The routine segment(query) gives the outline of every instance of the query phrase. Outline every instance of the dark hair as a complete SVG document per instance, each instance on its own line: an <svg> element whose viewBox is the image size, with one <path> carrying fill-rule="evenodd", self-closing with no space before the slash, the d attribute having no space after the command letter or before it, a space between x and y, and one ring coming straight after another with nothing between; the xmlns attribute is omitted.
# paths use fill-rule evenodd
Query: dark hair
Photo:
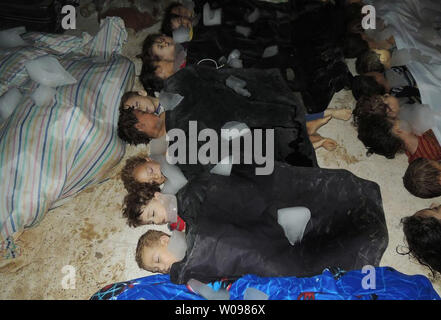
<svg viewBox="0 0 441 320"><path fill-rule="evenodd" d="M384 156L389 159L393 159L398 152L403 149L403 141L392 133L393 124L384 116L374 114L370 115L367 115L358 119L357 127L358 131L358 137L368 150L368 154L375 153Z"/></svg>
<svg viewBox="0 0 441 320"><path fill-rule="evenodd" d="M164 86L164 80L161 79L155 74L157 67L154 60L149 59L145 59L142 66L141 73L139 76L139 80L149 95L154 95L154 91L161 91Z"/></svg>
<svg viewBox="0 0 441 320"><path fill-rule="evenodd" d="M132 107L128 108L124 108L122 104L119 111L120 112L118 122L118 135L121 139L127 143L135 145L140 144L148 144L151 139L147 134L137 129L135 126L138 122L138 120L134 112L135 109Z"/></svg>
<svg viewBox="0 0 441 320"><path fill-rule="evenodd" d="M165 9L164 14L164 15L161 27L161 32L166 35L168 36L172 36L173 31L171 23L172 19L180 17L177 15L172 13L172 10L176 8L177 7L182 6L182 4L178 2L173 2Z"/></svg>
<svg viewBox="0 0 441 320"><path fill-rule="evenodd" d="M142 49L142 53L136 57L143 59L142 60L143 62L146 60L159 61L162 59L154 54L152 50L153 46L157 40L158 38L162 36L162 34L158 33L153 33L155 34L151 34L146 37L143 43Z"/></svg>
<svg viewBox="0 0 441 320"><path fill-rule="evenodd" d="M363 53L357 58L356 63L356 70L358 74L364 74L370 72L376 72L383 73L385 70L384 66L381 62L379 54L372 50L370 50Z"/></svg>
<svg viewBox="0 0 441 320"><path fill-rule="evenodd" d="M373 76L360 75L354 77L352 83L352 93L355 99L358 100L362 97L368 97L380 95L384 95L386 93L386 89L380 84L376 80Z"/></svg>
<svg viewBox="0 0 441 320"><path fill-rule="evenodd" d="M138 155L130 158L126 162L126 163L121 172L121 178L127 191L130 193L134 192L138 193L142 192L145 197L153 197L154 193L160 190L159 185L155 183L150 183L140 182L136 180L133 175L133 172L136 167L147 162L146 157L142 155Z"/></svg>
<svg viewBox="0 0 441 320"><path fill-rule="evenodd" d="M344 57L348 59L356 58L361 55L361 54L370 50L368 43L362 38L360 34L347 34L345 38L345 40L343 46Z"/></svg>
<svg viewBox="0 0 441 320"><path fill-rule="evenodd" d="M148 231L142 235L138 241L136 250L135 259L139 268L152 272L152 270L148 270L146 265L145 267L142 259L143 255L143 249L146 247L151 248L158 245L161 237L165 235L169 237L169 235L161 231L154 230L150 230Z"/></svg>
<svg viewBox="0 0 441 320"><path fill-rule="evenodd" d="M419 263L429 268L435 277L435 272L441 272L441 222L437 219L433 217L426 217L415 216L405 217L401 221L408 246L408 254L416 258Z"/></svg>
<svg viewBox="0 0 441 320"><path fill-rule="evenodd" d="M366 96L361 97L357 102L355 107L353 111L354 121L354 126L358 126L359 119L363 118L369 115L379 115L383 117L387 117L388 106L383 100L382 96L378 95Z"/></svg>
<svg viewBox="0 0 441 320"><path fill-rule="evenodd" d="M127 224L131 227L137 227L144 224L140 219L142 213L142 209L154 196L154 192L160 192L159 186L155 185L151 185L150 191L146 185L146 189L144 192L136 193L133 192L126 195L124 199L123 210L123 217L127 218Z"/></svg>
<svg viewBox="0 0 441 320"><path fill-rule="evenodd" d="M419 158L410 163L407 169L403 178L404 186L409 192L415 196L426 199L432 198L436 197L441 196L441 185L439 179L441 174L440 170L433 165L429 159Z"/></svg>

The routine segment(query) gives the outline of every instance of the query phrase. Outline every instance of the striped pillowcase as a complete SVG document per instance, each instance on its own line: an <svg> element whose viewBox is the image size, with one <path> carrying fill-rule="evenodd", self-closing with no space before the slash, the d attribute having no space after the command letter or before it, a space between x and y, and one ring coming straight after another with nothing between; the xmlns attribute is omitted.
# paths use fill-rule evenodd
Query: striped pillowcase
<svg viewBox="0 0 441 320"><path fill-rule="evenodd" d="M125 145L117 136L118 109L122 95L133 87L135 76L134 66L131 61L117 54L119 50L110 50L115 48L108 47L111 52L106 55L106 60L101 56L97 64L96 57L81 55L69 50L58 57L61 64L78 82L74 85L58 87L52 105L45 107L37 107L27 93L13 113L0 128L0 168L2 182L0 186L0 241L4 241L13 234L26 228L34 226L41 221L47 211L59 205L85 188L103 181L106 177L106 173L121 160L125 152ZM120 39L120 49L127 36L121 30L121 21L109 18L95 38L105 37L115 44L115 39ZM15 85L33 91L39 85L31 80L17 77L13 79ZM0 79L5 83L3 67L0 71ZM34 48L37 56L42 53L42 48ZM5 76L11 78L12 67ZM0 61L4 57L0 51ZM16 67L22 68L19 62Z"/></svg>

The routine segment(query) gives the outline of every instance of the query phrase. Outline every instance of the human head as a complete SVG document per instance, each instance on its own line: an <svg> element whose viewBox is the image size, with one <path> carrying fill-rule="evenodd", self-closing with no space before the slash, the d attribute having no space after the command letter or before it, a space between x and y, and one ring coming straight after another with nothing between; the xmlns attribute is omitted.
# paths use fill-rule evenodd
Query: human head
<svg viewBox="0 0 441 320"><path fill-rule="evenodd" d="M140 90L142 91L132 92L127 92L127 97L122 99L122 102L121 107L125 109L133 108L134 109L139 110L150 113L154 113L156 108L153 102L153 98L149 97L146 91Z"/></svg>
<svg viewBox="0 0 441 320"><path fill-rule="evenodd" d="M146 184L149 185L156 186L155 191L150 195L153 196L154 192L158 191L161 184L165 182L165 177L162 175L159 163L143 155L141 155L132 157L127 160L125 165L121 172L121 178L127 191L130 192L136 192L139 190L144 188Z"/></svg>
<svg viewBox="0 0 441 320"><path fill-rule="evenodd" d="M172 36L174 30L175 30L182 26L189 28L192 28L192 19L194 14L187 8L178 2L173 2L166 8L161 28L161 32L169 36Z"/></svg>
<svg viewBox="0 0 441 320"><path fill-rule="evenodd" d="M343 47L344 57L348 59L356 58L361 55L361 54L370 50L369 47L368 43L364 40L360 34L354 33L349 33L345 38Z"/></svg>
<svg viewBox="0 0 441 320"><path fill-rule="evenodd" d="M149 143L150 139L145 133L140 131L135 128L135 124L137 124L138 120L134 113L135 107L128 107L127 101L139 95L139 93L131 91L126 93L122 96L119 109L118 130L118 136L124 141L130 144L134 144Z"/></svg>
<svg viewBox="0 0 441 320"><path fill-rule="evenodd" d="M167 274L165 273L169 273L172 264L179 261L167 248L170 238L170 236L163 232L154 230L149 230L139 238L136 250L136 261L139 267L150 272Z"/></svg>
<svg viewBox="0 0 441 320"><path fill-rule="evenodd" d="M404 186L409 192L415 196L426 199L441 196L441 164L437 161L420 158L410 163L403 178Z"/></svg>
<svg viewBox="0 0 441 320"><path fill-rule="evenodd" d="M389 159L393 159L397 153L404 149L404 141L393 132L394 128L394 122L382 115L374 114L370 114L358 118L357 127L359 140L363 143L368 150L368 154L375 153L384 156Z"/></svg>
<svg viewBox="0 0 441 320"><path fill-rule="evenodd" d="M441 272L441 206L433 205L428 209L420 210L412 216L404 218L401 221L407 244L408 244L408 254L416 258L418 262L430 268L433 274L436 272Z"/></svg>
<svg viewBox="0 0 441 320"><path fill-rule="evenodd" d="M167 61L173 61L175 57L175 44L172 38L163 34L155 33L157 34L151 34L147 36L143 43L142 56L143 60L149 58L154 61L166 60Z"/></svg>
<svg viewBox="0 0 441 320"><path fill-rule="evenodd" d="M354 78L352 84L352 91L354 98L358 101L362 97L370 97L376 95L385 95L385 87L378 83L374 77L365 75L360 75L355 77Z"/></svg>
<svg viewBox="0 0 441 320"><path fill-rule="evenodd" d="M399 101L394 97L388 94L383 95L363 96L357 101L356 107L353 112L354 118L354 124L357 126L360 119L368 115L378 115L392 119L397 118L400 108Z"/></svg>
<svg viewBox="0 0 441 320"><path fill-rule="evenodd" d="M137 227L141 225L147 225L151 224L162 225L168 223L169 218L166 209L160 199L161 195L158 187L153 194L154 186L151 187L145 186L143 190L139 190L135 193L133 192L128 194L124 199L124 204L123 215L127 220L128 225L132 227Z"/></svg>
<svg viewBox="0 0 441 320"><path fill-rule="evenodd" d="M384 73L385 69L389 69L391 66L390 64L391 56L388 50L370 49L372 50L367 51L363 53L357 58L356 63L356 70L358 74L364 74L370 72L377 72Z"/></svg>
<svg viewBox="0 0 441 320"><path fill-rule="evenodd" d="M385 77L383 73L375 72L369 72L363 75L368 76L369 76L374 78L378 84L382 85L385 89L385 93L389 93L391 91L391 87L388 81Z"/></svg>
<svg viewBox="0 0 441 320"><path fill-rule="evenodd" d="M164 85L164 80L160 78L156 75L156 71L157 67L153 60L145 59L143 62L141 71L139 79L145 90L151 95L153 95L155 91L159 92L163 89Z"/></svg>

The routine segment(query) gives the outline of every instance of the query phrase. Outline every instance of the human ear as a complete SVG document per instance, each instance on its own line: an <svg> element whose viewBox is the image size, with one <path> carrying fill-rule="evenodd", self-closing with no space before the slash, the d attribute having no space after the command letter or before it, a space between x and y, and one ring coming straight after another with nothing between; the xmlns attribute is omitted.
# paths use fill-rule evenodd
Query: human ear
<svg viewBox="0 0 441 320"><path fill-rule="evenodd" d="M162 235L159 240L160 240L161 245L165 246L166 245L167 245L170 238L168 235Z"/></svg>
<svg viewBox="0 0 441 320"><path fill-rule="evenodd" d="M142 90L140 90L139 92L138 90L138 95L146 97L148 95L146 91Z"/></svg>
<svg viewBox="0 0 441 320"><path fill-rule="evenodd" d="M138 130L142 131L143 127L144 129L144 124L140 122L138 122L135 124L135 128Z"/></svg>
<svg viewBox="0 0 441 320"><path fill-rule="evenodd" d="M154 194L154 198L158 200L161 194L160 192L155 192Z"/></svg>

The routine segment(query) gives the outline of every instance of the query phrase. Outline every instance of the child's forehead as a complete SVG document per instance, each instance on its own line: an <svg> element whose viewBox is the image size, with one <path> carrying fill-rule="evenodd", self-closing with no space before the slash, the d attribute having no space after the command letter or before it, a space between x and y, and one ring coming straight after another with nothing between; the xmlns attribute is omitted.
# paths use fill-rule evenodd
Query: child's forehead
<svg viewBox="0 0 441 320"><path fill-rule="evenodd" d="M160 247L159 240L155 242L154 242L149 245L144 246L143 252L143 256L146 261L151 261L155 258L154 257L160 254Z"/></svg>

